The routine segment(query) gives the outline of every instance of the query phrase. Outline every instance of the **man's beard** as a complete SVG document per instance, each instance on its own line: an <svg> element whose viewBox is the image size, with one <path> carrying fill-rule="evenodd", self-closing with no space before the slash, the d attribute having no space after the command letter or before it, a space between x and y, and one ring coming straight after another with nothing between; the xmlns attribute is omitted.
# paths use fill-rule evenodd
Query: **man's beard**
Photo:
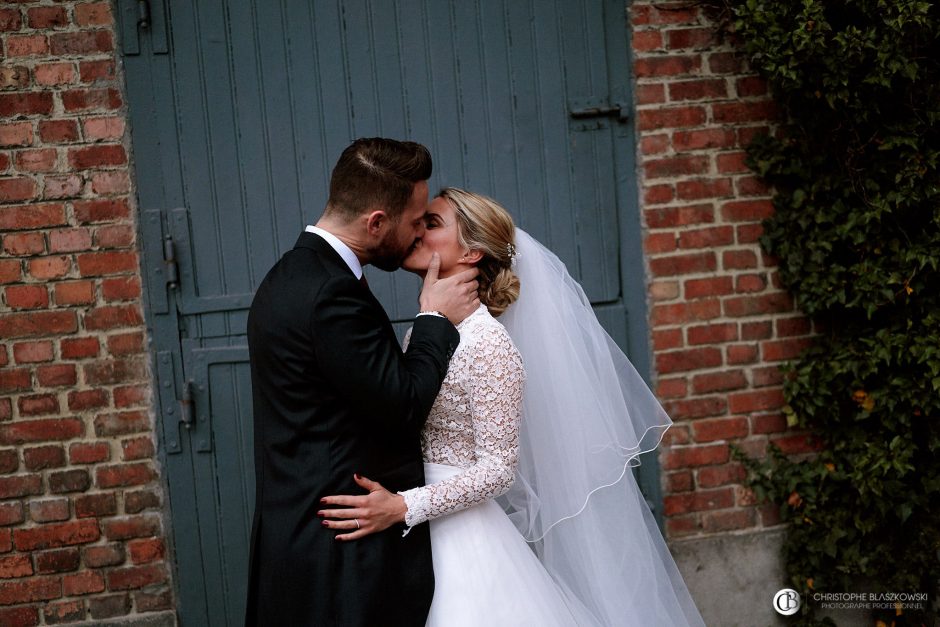
<svg viewBox="0 0 940 627"><path fill-rule="evenodd" d="M390 232L376 247L368 251L370 255L370 264L384 271L389 272L397 270L401 267L403 261L410 253L414 245L413 243L403 248L396 241L394 232Z"/></svg>

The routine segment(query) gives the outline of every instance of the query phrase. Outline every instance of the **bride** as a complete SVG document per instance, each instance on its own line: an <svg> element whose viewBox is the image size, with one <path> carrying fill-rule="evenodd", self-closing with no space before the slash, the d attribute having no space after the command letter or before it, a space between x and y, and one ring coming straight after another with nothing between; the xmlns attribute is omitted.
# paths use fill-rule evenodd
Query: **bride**
<svg viewBox="0 0 940 627"><path fill-rule="evenodd" d="M584 293L555 255L513 224L507 211L489 198L447 187L429 204L425 234L402 267L423 276L436 252L440 257L440 278L475 266L478 270L480 308L457 326L461 340L421 435L427 484L392 496L378 483L356 476L357 483L371 493L381 491L384 498L365 508L366 497L326 496L323 504L348 508L322 510L323 525L340 532L336 540L353 541L387 527L389 520L405 523L404 533L429 520L436 587L427 626L643 626L704 625L630 470L642 453L655 449L671 421L622 352L601 328Z"/></svg>

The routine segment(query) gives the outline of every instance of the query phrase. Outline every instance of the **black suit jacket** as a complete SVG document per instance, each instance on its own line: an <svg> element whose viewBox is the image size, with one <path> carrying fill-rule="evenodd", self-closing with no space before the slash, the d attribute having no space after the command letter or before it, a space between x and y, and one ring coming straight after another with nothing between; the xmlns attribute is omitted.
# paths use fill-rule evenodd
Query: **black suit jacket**
<svg viewBox="0 0 940 627"><path fill-rule="evenodd" d="M316 515L323 495L363 493L351 478L357 472L378 481L393 492L425 484L419 434L446 372L448 362L459 341L459 334L448 320L430 315L417 317L407 356L402 353L384 309L324 239L306 231L265 277L254 298L247 323L253 388L256 486L256 504L251 539L250 572L246 625L296 626L424 626L434 589L428 525L417 526L403 539L401 524L353 542L335 542L336 532L323 528Z"/></svg>

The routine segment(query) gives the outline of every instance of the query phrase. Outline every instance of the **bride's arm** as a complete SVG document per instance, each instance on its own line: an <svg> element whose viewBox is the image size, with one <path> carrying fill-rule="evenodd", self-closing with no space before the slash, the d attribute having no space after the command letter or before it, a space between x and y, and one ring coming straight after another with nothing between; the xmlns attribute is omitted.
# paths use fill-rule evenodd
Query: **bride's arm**
<svg viewBox="0 0 940 627"><path fill-rule="evenodd" d="M470 373L470 407L474 438L475 462L456 475L440 482L401 492L408 509L405 518L406 525L411 526L476 505L506 492L512 484L516 465L518 461L519 429L525 375L521 357L504 330L500 328L486 328L479 337Z"/></svg>

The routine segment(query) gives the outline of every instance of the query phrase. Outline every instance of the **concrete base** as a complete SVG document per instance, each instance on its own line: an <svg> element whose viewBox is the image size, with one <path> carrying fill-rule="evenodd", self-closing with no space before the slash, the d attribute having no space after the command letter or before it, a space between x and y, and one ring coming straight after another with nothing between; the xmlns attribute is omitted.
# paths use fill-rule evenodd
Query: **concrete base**
<svg viewBox="0 0 940 627"><path fill-rule="evenodd" d="M710 627L783 627L793 623L793 618L779 615L772 606L774 596L781 588L789 587L780 553L785 529L777 528L772 530L671 541L669 545L678 566L705 622ZM817 612L818 617L830 616L840 627L869 627L872 623L866 610L834 610L827 612Z"/></svg>

